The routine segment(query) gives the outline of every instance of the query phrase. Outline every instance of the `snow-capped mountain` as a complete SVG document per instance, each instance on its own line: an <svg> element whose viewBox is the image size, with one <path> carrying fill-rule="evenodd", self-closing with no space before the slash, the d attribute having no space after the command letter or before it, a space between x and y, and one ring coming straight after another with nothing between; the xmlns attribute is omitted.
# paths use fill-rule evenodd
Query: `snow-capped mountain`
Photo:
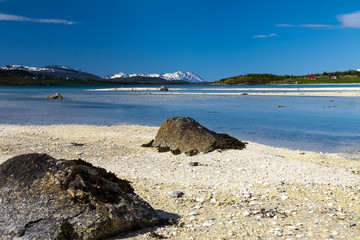
<svg viewBox="0 0 360 240"><path fill-rule="evenodd" d="M34 71L38 72L39 71L44 71L48 70L46 68L32 67L25 66L19 65L5 65L7 66L0 67L1 70L20 70L32 72Z"/></svg>
<svg viewBox="0 0 360 240"><path fill-rule="evenodd" d="M110 79L109 78L111 79L120 78L125 78L130 77L129 74L123 73L124 72L120 72L116 74L113 74L115 75L105 77L106 79Z"/></svg>
<svg viewBox="0 0 360 240"><path fill-rule="evenodd" d="M0 67L0 70L20 70L29 72L36 75L56 76L59 77L77 78L94 79L101 79L101 78L95 75L85 72L81 70L75 69L65 66L54 65L50 65L42 67L33 67L18 65L5 65L7 66Z"/></svg>
<svg viewBox="0 0 360 240"><path fill-rule="evenodd" d="M201 77L194 73L189 72L185 72L177 71L178 72L170 73L166 73L161 75L161 78L163 78L170 81L175 80L182 80L190 82L195 83L205 82Z"/></svg>
<svg viewBox="0 0 360 240"><path fill-rule="evenodd" d="M189 72L185 72L177 71L179 72L160 74L155 73L149 74L141 73L129 74L121 72L120 72L109 77L111 79L120 78L137 77L135 76L148 77L153 77L162 78L169 81L175 81L177 80L182 81L186 81L192 83L198 83L205 82L201 77L194 73Z"/></svg>

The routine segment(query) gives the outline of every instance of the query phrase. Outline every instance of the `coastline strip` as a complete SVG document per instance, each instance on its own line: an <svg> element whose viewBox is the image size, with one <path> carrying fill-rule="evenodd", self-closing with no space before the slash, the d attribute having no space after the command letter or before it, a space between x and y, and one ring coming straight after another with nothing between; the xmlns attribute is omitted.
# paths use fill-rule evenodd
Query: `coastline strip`
<svg viewBox="0 0 360 240"><path fill-rule="evenodd" d="M140 93L144 93L149 94L149 93L159 95L205 95L228 96L248 95L259 96L304 96L321 97L325 96L332 97L360 97L360 88L358 91L354 91L354 89L341 89L330 91L313 91L306 89L309 91L299 90L288 90L284 91L284 89L265 89L268 91L281 91L279 92L257 92L262 90L256 89L248 89L249 91L245 89L238 89L239 92L175 92L171 91L167 92L161 92L157 90L148 88L125 89L121 88L122 89L102 89L86 90L89 91L129 91L133 90ZM173 90L181 90L179 89L170 89Z"/></svg>

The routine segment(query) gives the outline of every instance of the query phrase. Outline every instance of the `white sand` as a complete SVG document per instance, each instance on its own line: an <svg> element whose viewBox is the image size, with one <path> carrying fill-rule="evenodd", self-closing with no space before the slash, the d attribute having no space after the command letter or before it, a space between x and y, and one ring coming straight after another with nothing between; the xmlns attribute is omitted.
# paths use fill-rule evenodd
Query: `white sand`
<svg viewBox="0 0 360 240"><path fill-rule="evenodd" d="M158 128L132 125L104 126L70 125L34 126L0 125L0 163L12 156L24 153L43 152L57 158L73 159L81 158L95 165L116 173L118 177L130 180L139 195L145 199L156 209L179 215L180 226L170 226L154 229L158 234L174 239L249 239L279 237L301 239L329 239L330 235L340 239L355 239L359 238L360 222L360 162L346 159L335 154L324 154L291 150L266 146L250 142L244 150L215 151L210 153L189 157L183 154L175 156L170 153L159 153L153 148L141 148L141 144L149 142L156 134ZM139 231L134 234L127 235L125 239L149 239L149 232ZM185 193L184 198L176 199L170 197L170 191L180 190ZM276 208L276 217L267 217L260 212L262 208L267 210ZM199 162L201 166L195 167L189 166L188 162ZM72 142L86 144L83 146L73 146Z"/></svg>

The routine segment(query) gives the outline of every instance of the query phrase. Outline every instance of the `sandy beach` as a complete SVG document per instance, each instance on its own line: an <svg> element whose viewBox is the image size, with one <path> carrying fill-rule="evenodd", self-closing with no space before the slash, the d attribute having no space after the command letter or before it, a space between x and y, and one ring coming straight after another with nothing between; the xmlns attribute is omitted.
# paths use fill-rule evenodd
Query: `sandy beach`
<svg viewBox="0 0 360 240"><path fill-rule="evenodd" d="M191 157L181 154L176 156L169 153L159 153L153 148L141 148L141 144L146 143L154 138L159 128L133 125L102 126L80 125L27 126L13 125L0 125L0 163L15 155L37 152L46 153L56 158L69 159L82 159L115 173L118 177L131 181L137 193L164 216L170 216L178 222L173 225L138 231L124 236L118 236L111 239L153 239L162 237L170 239L360 239L360 161L350 160L336 154L327 154L272 147L249 142L245 150L216 151ZM171 197L171 193L177 190L182 191L185 195L180 198ZM200 166L192 166L189 162L198 162Z"/></svg>

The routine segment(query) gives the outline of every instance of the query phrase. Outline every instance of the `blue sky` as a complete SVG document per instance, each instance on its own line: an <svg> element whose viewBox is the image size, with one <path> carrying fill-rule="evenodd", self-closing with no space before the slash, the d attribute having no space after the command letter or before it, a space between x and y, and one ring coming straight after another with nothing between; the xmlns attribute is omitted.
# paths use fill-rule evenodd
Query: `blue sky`
<svg viewBox="0 0 360 240"><path fill-rule="evenodd" d="M360 1L350 0L337 1L333 0L321 1L258 0L248 1L224 0L220 1L202 0L113 0L99 1L89 0L63 1L27 0L0 0L0 65L17 64L37 67L55 64L68 66L103 76L119 72L132 73L138 72L153 73L162 73L180 71L188 71L196 73L208 81L214 81L222 78L249 73L302 74L317 72L355 69L360 68Z"/></svg>

